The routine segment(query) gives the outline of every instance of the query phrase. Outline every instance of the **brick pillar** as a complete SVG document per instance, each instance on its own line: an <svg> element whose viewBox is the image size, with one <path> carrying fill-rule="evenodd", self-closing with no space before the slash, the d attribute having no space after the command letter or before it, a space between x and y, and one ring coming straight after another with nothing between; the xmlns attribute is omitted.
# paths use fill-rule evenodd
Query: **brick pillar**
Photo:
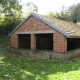
<svg viewBox="0 0 80 80"><path fill-rule="evenodd" d="M57 32L53 34L53 51L58 52L63 52L61 53L66 52L67 52L67 38L65 36L58 32Z"/></svg>
<svg viewBox="0 0 80 80"><path fill-rule="evenodd" d="M14 48L18 48L18 35L16 35L15 33L11 35L11 47Z"/></svg>
<svg viewBox="0 0 80 80"><path fill-rule="evenodd" d="M31 34L31 48L32 50L36 50L36 35L35 34Z"/></svg>

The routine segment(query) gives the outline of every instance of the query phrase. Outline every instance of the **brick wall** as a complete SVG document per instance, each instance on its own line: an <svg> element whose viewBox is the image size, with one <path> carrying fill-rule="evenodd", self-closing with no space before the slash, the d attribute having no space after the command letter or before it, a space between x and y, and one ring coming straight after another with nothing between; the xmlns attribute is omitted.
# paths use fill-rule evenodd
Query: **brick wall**
<svg viewBox="0 0 80 80"><path fill-rule="evenodd" d="M58 52L66 52L67 50L67 38L63 35L60 33L56 31L54 35L53 36L53 42L54 48L53 46L53 51Z"/></svg>
<svg viewBox="0 0 80 80"><path fill-rule="evenodd" d="M35 18L36 17L31 17L25 22L24 23L24 24L20 26L11 36L11 47L16 48L18 47L18 37L16 33L15 32L19 32L22 31L26 32L27 31L48 31L52 30L50 31L55 30L41 21ZM66 52L67 50L67 40L65 36L60 33L56 31L55 32L53 35L53 51L58 52ZM36 49L36 36L33 34L31 34L31 49Z"/></svg>
<svg viewBox="0 0 80 80"><path fill-rule="evenodd" d="M35 34L31 34L31 48L32 50L36 50L36 35Z"/></svg>
<svg viewBox="0 0 80 80"><path fill-rule="evenodd" d="M18 48L18 37L14 32L11 36L11 47L14 48Z"/></svg>
<svg viewBox="0 0 80 80"><path fill-rule="evenodd" d="M21 27L16 30L17 31L47 31L45 30L49 31L47 30L52 30L54 29L50 27L47 25L46 27L46 24L37 19L33 17L30 17Z"/></svg>

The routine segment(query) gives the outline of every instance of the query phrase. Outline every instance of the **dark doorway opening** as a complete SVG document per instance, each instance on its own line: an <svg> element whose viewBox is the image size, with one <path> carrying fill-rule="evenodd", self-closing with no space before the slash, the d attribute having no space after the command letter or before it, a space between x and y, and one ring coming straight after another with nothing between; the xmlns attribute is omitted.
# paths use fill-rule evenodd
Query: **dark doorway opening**
<svg viewBox="0 0 80 80"><path fill-rule="evenodd" d="M67 51L75 49L80 48L80 38L67 38Z"/></svg>
<svg viewBox="0 0 80 80"><path fill-rule="evenodd" d="M36 34L36 49L43 50L53 50L53 34Z"/></svg>
<svg viewBox="0 0 80 80"><path fill-rule="evenodd" d="M18 46L19 48L23 48L30 49L30 34L19 34L18 37Z"/></svg>

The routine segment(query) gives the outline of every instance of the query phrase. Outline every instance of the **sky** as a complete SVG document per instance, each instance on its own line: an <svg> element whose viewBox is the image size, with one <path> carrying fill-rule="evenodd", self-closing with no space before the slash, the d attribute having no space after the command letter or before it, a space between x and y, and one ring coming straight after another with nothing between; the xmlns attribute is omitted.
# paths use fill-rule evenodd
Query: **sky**
<svg viewBox="0 0 80 80"><path fill-rule="evenodd" d="M80 0L21 0L21 4L24 6L23 10L24 9L25 12L25 7L24 5L28 3L29 2L33 2L38 8L38 13L41 14L46 14L50 12L50 11L55 12L59 12L61 9L63 5L66 9L67 8L72 5L75 4L80 3Z"/></svg>

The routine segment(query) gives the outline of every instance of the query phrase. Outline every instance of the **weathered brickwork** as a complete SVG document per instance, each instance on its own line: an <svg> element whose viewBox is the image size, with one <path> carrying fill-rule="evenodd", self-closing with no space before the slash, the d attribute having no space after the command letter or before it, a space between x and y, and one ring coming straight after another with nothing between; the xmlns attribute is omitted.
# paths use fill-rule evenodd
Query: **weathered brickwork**
<svg viewBox="0 0 80 80"><path fill-rule="evenodd" d="M11 35L11 47L14 48L18 48L18 37L15 33Z"/></svg>
<svg viewBox="0 0 80 80"><path fill-rule="evenodd" d="M16 30L16 32L19 31L47 31L45 30L49 31L47 30L52 30L54 29L48 26L49 25L45 26L47 25L34 17L30 17L23 25Z"/></svg>
<svg viewBox="0 0 80 80"><path fill-rule="evenodd" d="M32 50L36 50L36 35L35 34L31 34L31 48Z"/></svg>
<svg viewBox="0 0 80 80"><path fill-rule="evenodd" d="M21 32L34 31L50 31L54 30L54 29L47 25L41 21L37 19L34 17L30 17L27 21L22 24L11 36L11 47L16 48L18 48L18 37L16 33L17 32ZM67 50L67 38L63 35L55 30L55 31L53 34L53 51L58 52L66 52ZM31 49L34 50L36 49L36 35L34 34L29 35L31 36Z"/></svg>
<svg viewBox="0 0 80 80"><path fill-rule="evenodd" d="M66 52L67 50L67 38L63 35L56 31L54 35L53 36L53 42L54 48L53 46L53 51L58 52Z"/></svg>

